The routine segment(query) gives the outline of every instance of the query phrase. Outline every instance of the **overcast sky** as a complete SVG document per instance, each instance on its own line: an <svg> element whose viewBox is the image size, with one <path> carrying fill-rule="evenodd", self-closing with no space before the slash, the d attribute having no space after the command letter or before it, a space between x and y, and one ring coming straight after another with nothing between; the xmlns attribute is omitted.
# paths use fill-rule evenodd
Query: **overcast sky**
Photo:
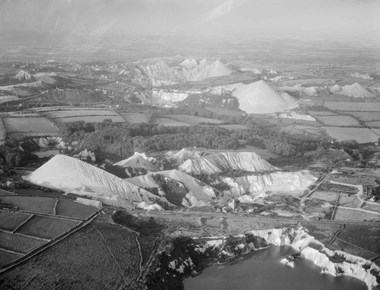
<svg viewBox="0 0 380 290"><path fill-rule="evenodd" d="M217 35L226 34L251 36L280 35L304 35L317 33L322 35L351 36L355 37L359 35L375 39L380 39L380 0L74 0L0 0L0 34L9 33L16 31L26 32L33 31L48 33L70 35L89 35L101 37L110 34L155 34L176 33L184 35Z"/></svg>

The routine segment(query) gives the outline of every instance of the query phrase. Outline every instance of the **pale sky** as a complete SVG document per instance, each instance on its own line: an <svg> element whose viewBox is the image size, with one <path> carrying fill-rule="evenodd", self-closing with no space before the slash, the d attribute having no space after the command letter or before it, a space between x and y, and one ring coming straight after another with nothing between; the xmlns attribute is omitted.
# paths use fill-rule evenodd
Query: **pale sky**
<svg viewBox="0 0 380 290"><path fill-rule="evenodd" d="M296 35L319 34L323 35L353 37L361 36L380 40L380 0L0 0L0 35L17 31L25 32L34 31L45 33L71 35L89 35L101 37L110 34L137 35L170 33L185 35L233 35L260 36L271 35L278 36L291 34Z"/></svg>

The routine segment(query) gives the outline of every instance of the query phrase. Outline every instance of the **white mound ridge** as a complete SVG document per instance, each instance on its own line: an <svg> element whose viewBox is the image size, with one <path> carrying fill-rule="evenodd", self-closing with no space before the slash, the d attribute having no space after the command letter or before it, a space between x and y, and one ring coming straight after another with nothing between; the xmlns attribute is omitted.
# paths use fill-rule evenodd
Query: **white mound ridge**
<svg viewBox="0 0 380 290"><path fill-rule="evenodd" d="M158 63L146 66L140 66L139 71L143 72L144 75L148 77L153 86L174 85L172 84L183 83L190 81L201 81L208 78L219 77L229 75L233 72L223 63L219 60L212 62L205 60L199 62L193 59L187 59L182 62L177 66L172 67L163 61L159 61Z"/></svg>
<svg viewBox="0 0 380 290"><path fill-rule="evenodd" d="M250 175L238 177L224 177L222 180L229 185L230 189L229 193L235 197L239 197L249 193L252 198L256 197L260 194L268 191L275 192L295 192L296 195L299 195L310 186L316 182L317 178L312 175L307 171L299 171L295 172L277 172L261 175Z"/></svg>
<svg viewBox="0 0 380 290"><path fill-rule="evenodd" d="M27 71L20 70L13 78L18 80L19 81L31 81L33 77L30 73L26 72Z"/></svg>
<svg viewBox="0 0 380 290"><path fill-rule="evenodd" d="M33 172L29 175L23 177L25 180L38 185L53 189L61 190L67 193L90 196L107 204L123 207L126 201L133 202L152 202L163 199L135 185L94 166L74 158L63 155L56 155L46 163Z"/></svg>
<svg viewBox="0 0 380 290"><path fill-rule="evenodd" d="M187 160L189 159L200 158L202 154L202 152L200 151L187 148L184 148L179 151L170 151L166 153L167 158L173 161L177 164L181 164Z"/></svg>
<svg viewBox="0 0 380 290"><path fill-rule="evenodd" d="M165 179L170 179L175 181L181 184L186 187L189 192L186 195L183 199L181 205L186 207L203 206L207 206L209 202L216 198L216 190L210 186L191 176L178 170L167 170L153 173L149 173L144 175L126 179L127 181L137 186L148 188L156 188L159 190L159 194L163 197L166 197L166 193L162 190L153 177L155 175L160 175L165 177ZM168 201L170 202L170 198Z"/></svg>
<svg viewBox="0 0 380 290"><path fill-rule="evenodd" d="M184 61L180 63L181 66L190 67L198 66L199 64L197 60L193 59L185 59Z"/></svg>
<svg viewBox="0 0 380 290"><path fill-rule="evenodd" d="M265 81L261 80L245 86L243 86L233 91L233 95L239 100L240 108L245 111L249 114L253 113L260 114L265 114L269 113L282 112L297 106L296 99L285 93L281 94L272 88L265 82Z"/></svg>
<svg viewBox="0 0 380 290"><path fill-rule="evenodd" d="M362 87L359 83L355 82L354 84L350 85L346 85L342 87L340 92L338 92L342 95L345 95L350 97L359 98L367 98L374 97L369 91Z"/></svg>
<svg viewBox="0 0 380 290"><path fill-rule="evenodd" d="M215 61L215 62L201 70L196 80L202 80L208 78L215 77L219 77L229 75L233 72L226 66L226 65L219 60Z"/></svg>
<svg viewBox="0 0 380 290"><path fill-rule="evenodd" d="M144 153L141 153L135 152L134 155L128 158L118 162L114 164L114 165L126 168L128 167L135 168L143 168L147 170L152 172L157 171L157 169L153 164L151 158L147 157Z"/></svg>
<svg viewBox="0 0 380 290"><path fill-rule="evenodd" d="M179 166L179 169L184 172L192 174L210 174L219 173L228 170L239 170L249 172L264 172L271 171L279 169L273 166L263 159L257 154L253 152L220 152L216 153L212 153L203 157L193 159L189 159Z"/></svg>

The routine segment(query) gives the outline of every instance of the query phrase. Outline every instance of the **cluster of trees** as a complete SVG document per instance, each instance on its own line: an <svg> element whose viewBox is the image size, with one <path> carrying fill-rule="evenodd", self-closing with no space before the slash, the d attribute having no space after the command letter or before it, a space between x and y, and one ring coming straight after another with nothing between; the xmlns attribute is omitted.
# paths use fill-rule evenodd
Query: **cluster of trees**
<svg viewBox="0 0 380 290"><path fill-rule="evenodd" d="M23 151L17 147L15 148L10 146L2 145L4 146L0 146L0 164L1 164L8 167L23 166L27 165L29 161L36 158L36 156L32 155Z"/></svg>
<svg viewBox="0 0 380 290"><path fill-rule="evenodd" d="M212 149L238 149L239 143L236 136L231 136L229 130L210 126L176 127L167 127L149 124L119 124L113 123L109 120L106 120L98 124L86 124L82 122L67 123L63 129L63 135L64 141L68 142L77 141L80 145L81 149L88 149L96 152L98 157L115 159L128 157L136 151L151 153L151 152L181 149L185 147L202 147Z"/></svg>

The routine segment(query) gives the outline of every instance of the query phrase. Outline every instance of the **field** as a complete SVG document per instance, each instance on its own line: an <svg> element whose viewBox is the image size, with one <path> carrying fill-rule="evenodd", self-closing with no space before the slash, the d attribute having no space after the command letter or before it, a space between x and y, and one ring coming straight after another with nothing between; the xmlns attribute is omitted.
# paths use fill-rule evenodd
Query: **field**
<svg viewBox="0 0 380 290"><path fill-rule="evenodd" d="M328 108L328 109L342 111L353 111L358 112L356 111L375 112L380 112L380 102L349 102L325 101L324 106Z"/></svg>
<svg viewBox="0 0 380 290"><path fill-rule="evenodd" d="M157 125L168 126L190 126L190 124L182 122L167 118L156 118L153 123Z"/></svg>
<svg viewBox="0 0 380 290"><path fill-rule="evenodd" d="M380 254L380 243L378 242L380 238L380 224L375 224L368 227L364 227L361 225L347 224L343 232L339 236L339 238L352 244L354 244L369 251Z"/></svg>
<svg viewBox="0 0 380 290"><path fill-rule="evenodd" d="M83 220L89 217L94 214L97 210L97 208L89 206L74 202L71 200L63 199L59 199L56 210L56 214L59 215L64 216L81 219Z"/></svg>
<svg viewBox="0 0 380 290"><path fill-rule="evenodd" d="M314 117L325 116L335 116L338 115L334 113L329 111L308 111L309 114Z"/></svg>
<svg viewBox="0 0 380 290"><path fill-rule="evenodd" d="M0 200L5 203L11 205L19 210L26 210L30 212L48 214L54 214L54 207L56 200L53 198L42 197L22 196L14 196L8 195L10 196L0 196Z"/></svg>
<svg viewBox="0 0 380 290"><path fill-rule="evenodd" d="M363 211L364 210L349 209L338 207L335 214L334 218L335 220L348 221L374 221L372 220L379 221L380 219L380 214L377 214L369 212Z"/></svg>
<svg viewBox="0 0 380 290"><path fill-rule="evenodd" d="M359 199L356 195L351 195L342 193L340 194L339 205L341 206L348 207L357 208L361 205L361 201Z"/></svg>
<svg viewBox="0 0 380 290"><path fill-rule="evenodd" d="M206 109L214 113L227 116L234 116L238 117L244 115L244 112L240 111L233 110L229 109L222 108L218 108L208 107L207 105Z"/></svg>
<svg viewBox="0 0 380 290"><path fill-rule="evenodd" d="M375 121L380 120L380 112L357 112L354 111L350 112L343 112L341 113L346 113L356 117L363 121Z"/></svg>
<svg viewBox="0 0 380 290"><path fill-rule="evenodd" d="M369 121L371 122L366 122L366 125L370 127L373 127L380 128L380 121Z"/></svg>
<svg viewBox="0 0 380 290"><path fill-rule="evenodd" d="M337 194L336 192L324 191L316 191L310 196L314 199L316 199L323 200L329 202L335 202L337 198Z"/></svg>
<svg viewBox="0 0 380 290"><path fill-rule="evenodd" d="M4 143L6 139L6 132L5 128L3 124L2 118L0 118L0 145Z"/></svg>
<svg viewBox="0 0 380 290"><path fill-rule="evenodd" d="M347 127L343 128L339 127L323 127L326 131L328 135L340 142L340 141L355 140L359 143L377 142L379 136L377 136L374 132L367 128L355 128Z"/></svg>
<svg viewBox="0 0 380 290"><path fill-rule="evenodd" d="M59 135L59 128L52 123L48 120L42 117L28 117L12 118L5 117L3 120L5 128L7 132L8 137L22 138L28 136L54 136Z"/></svg>
<svg viewBox="0 0 380 290"><path fill-rule="evenodd" d="M354 127L358 126L359 127L361 126L359 122L357 120L350 116L318 116L317 119L325 125L328 126L342 126L349 127L353 126Z"/></svg>
<svg viewBox="0 0 380 290"><path fill-rule="evenodd" d="M150 114L146 113L132 113L120 112L119 114L123 117L125 121L131 124L142 123L148 123L151 121L151 117Z"/></svg>
<svg viewBox="0 0 380 290"><path fill-rule="evenodd" d="M79 224L79 221L77 221L62 219L46 217L38 216L34 216L24 224L22 226L18 231L18 232L26 235L33 236L45 239L51 239L63 234L75 226Z"/></svg>
<svg viewBox="0 0 380 290"><path fill-rule="evenodd" d="M10 231L14 231L18 227L32 215L29 214L21 213L5 211L0 211L0 229L3 230Z"/></svg>
<svg viewBox="0 0 380 290"><path fill-rule="evenodd" d="M52 118L64 123L77 121L94 122L101 122L105 119L110 119L114 122L125 122L123 118L119 114L112 110L107 110L85 109L70 109L66 110L59 110L53 111L53 110L45 112Z"/></svg>
<svg viewBox="0 0 380 290"><path fill-rule="evenodd" d="M380 213L380 203L369 202L365 202L363 206L362 205L362 209L368 210Z"/></svg>
<svg viewBox="0 0 380 290"><path fill-rule="evenodd" d="M0 247L1 249L10 250L18 253L25 254L41 246L45 243L45 241L31 237L29 237L21 235L2 232L0 232Z"/></svg>
<svg viewBox="0 0 380 290"><path fill-rule="evenodd" d="M50 112L53 118L63 118L79 116L119 116L117 113L111 110L70 110L64 111L58 110L60 111L56 111Z"/></svg>
<svg viewBox="0 0 380 290"><path fill-rule="evenodd" d="M0 104L3 103L11 101L14 101L20 99L16 96L10 95L6 95L4 96L0 96Z"/></svg>
<svg viewBox="0 0 380 290"><path fill-rule="evenodd" d="M121 226L97 224L96 227L92 225L86 227L40 254L17 267L1 275L0 279L0 283L4 288L9 289L19 288L22 289L89 289L135 289L130 285L129 281L136 280L139 274L139 264L140 258L137 250L136 238L136 234L120 227Z"/></svg>
<svg viewBox="0 0 380 290"><path fill-rule="evenodd" d="M201 123L215 124L219 124L223 122L222 121L215 119L201 117L197 116L189 115L167 115L166 118L169 118L174 120L192 125L197 125Z"/></svg>
<svg viewBox="0 0 380 290"><path fill-rule="evenodd" d="M6 251L0 249L0 268L18 259L24 255L13 253Z"/></svg>

